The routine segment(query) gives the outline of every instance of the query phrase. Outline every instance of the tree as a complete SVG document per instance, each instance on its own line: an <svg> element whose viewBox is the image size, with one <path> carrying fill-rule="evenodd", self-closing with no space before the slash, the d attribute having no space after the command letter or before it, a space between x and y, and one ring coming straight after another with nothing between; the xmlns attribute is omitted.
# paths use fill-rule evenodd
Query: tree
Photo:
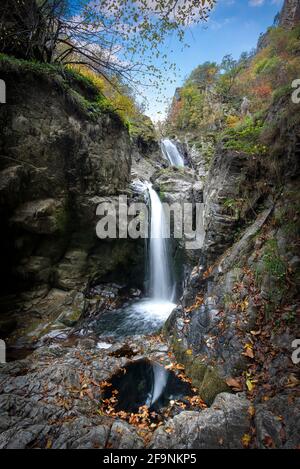
<svg viewBox="0 0 300 469"><path fill-rule="evenodd" d="M114 75L123 80L137 82L141 76L147 75L149 84L153 84L153 80L163 78L163 71L154 65L159 55L165 68L170 67L166 55L160 57L160 46L169 35L175 32L182 41L186 25L192 23L206 20L215 0L200 1L194 0L76 0L45 0L2 0L0 8L0 51L17 57L49 63L82 64L86 65L109 80Z"/></svg>
<svg viewBox="0 0 300 469"><path fill-rule="evenodd" d="M232 55L229 54L223 57L220 67L221 73L217 85L217 90L221 97L224 102L229 101L233 98L232 93L232 89L241 70L245 68L247 65L249 58L244 52L241 56L239 61L233 59Z"/></svg>
<svg viewBox="0 0 300 469"><path fill-rule="evenodd" d="M214 62L208 62L208 61L196 67L189 76L188 81L194 84L200 89L205 89L205 87L214 83L219 71L218 65Z"/></svg>

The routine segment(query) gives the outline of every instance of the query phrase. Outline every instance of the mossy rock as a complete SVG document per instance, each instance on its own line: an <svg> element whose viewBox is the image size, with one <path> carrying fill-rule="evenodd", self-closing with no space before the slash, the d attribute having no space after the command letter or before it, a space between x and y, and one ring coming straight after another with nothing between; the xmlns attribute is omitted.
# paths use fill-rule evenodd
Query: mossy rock
<svg viewBox="0 0 300 469"><path fill-rule="evenodd" d="M73 327L79 320L81 316L82 312L81 308L75 307L70 310L63 313L63 314L58 320L59 322L68 327Z"/></svg>
<svg viewBox="0 0 300 469"><path fill-rule="evenodd" d="M202 383L199 389L199 393L201 397L206 403L207 405L211 405L217 395L223 392L229 392L230 389L225 382L221 379L216 371L213 367L207 367L203 378Z"/></svg>
<svg viewBox="0 0 300 469"><path fill-rule="evenodd" d="M177 361L184 365L187 376L192 380L192 385L199 389L199 394L207 405L211 405L218 394L224 392L230 392L230 389L223 379L218 374L214 368L205 364L200 358L192 356L194 355L186 352L187 351L176 338L174 338L172 344L173 351Z"/></svg>

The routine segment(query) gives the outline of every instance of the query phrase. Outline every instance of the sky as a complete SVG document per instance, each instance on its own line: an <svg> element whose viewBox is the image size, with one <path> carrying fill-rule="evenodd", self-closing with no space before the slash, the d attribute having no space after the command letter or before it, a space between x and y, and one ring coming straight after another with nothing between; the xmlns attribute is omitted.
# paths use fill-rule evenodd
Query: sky
<svg viewBox="0 0 300 469"><path fill-rule="evenodd" d="M166 103L172 99L176 87L180 87L183 81L197 65L206 61L212 61L221 62L224 55L231 54L236 60L243 51L249 51L256 47L260 33L264 32L271 26L276 15L281 9L284 0L218 0L216 6L210 15L209 21L187 29L185 41L189 47L182 50L182 46L175 37L167 41L165 50L169 53L171 61L176 63L179 70L178 76L174 77L176 83L170 83L169 76L166 81L165 90L158 96L157 90L149 89L144 92L149 104L146 114L154 121L161 120L165 117Z"/></svg>
<svg viewBox="0 0 300 469"><path fill-rule="evenodd" d="M183 48L183 44L178 40L175 33L161 47L161 55L167 53L170 63L176 63L177 69L176 76L173 71L164 75L163 90L151 87L139 88L138 101L143 102L145 97L149 105L145 112L154 122L165 119L168 105L171 101L176 88L181 86L184 80L192 71L196 67L203 62L210 61L220 63L225 55L230 54L237 60L242 52L248 52L255 48L260 34L266 32L267 28L272 25L276 15L282 8L283 0L217 0L216 6L210 13L208 21L187 27L184 43L189 47ZM88 0L70 0L74 15L80 12L82 1L86 2ZM153 65L160 68L159 58ZM141 57L137 60L147 60Z"/></svg>

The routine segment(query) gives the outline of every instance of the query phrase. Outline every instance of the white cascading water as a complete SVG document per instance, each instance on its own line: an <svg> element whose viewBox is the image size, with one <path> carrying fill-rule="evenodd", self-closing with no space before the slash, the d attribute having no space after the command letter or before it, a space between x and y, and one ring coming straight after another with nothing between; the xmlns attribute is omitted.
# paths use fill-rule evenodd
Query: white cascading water
<svg viewBox="0 0 300 469"><path fill-rule="evenodd" d="M155 300L161 300L170 301L172 297L171 270L170 265L170 258L168 250L167 227L163 207L158 195L153 188L151 184L147 184L150 201L151 216L150 221L149 261L150 281L150 289L151 297Z"/></svg>
<svg viewBox="0 0 300 469"><path fill-rule="evenodd" d="M168 248L169 241L166 237L166 222L162 204L151 183L137 180L131 185L134 189L147 197L150 214L149 218L150 226L150 237L148 245L148 252L149 292L148 297L131 303L127 306L119 310L115 311L113 315L109 312L104 312L97 320L97 329L102 336L128 336L151 333L159 329L167 319L176 305L172 301L176 284L172 285L172 281L170 255Z"/></svg>
<svg viewBox="0 0 300 469"><path fill-rule="evenodd" d="M174 294L172 281L170 255L168 247L167 228L163 207L158 195L149 182L136 181L133 185L137 191L148 195L149 206L150 210L150 234L148 258L148 267L150 278L149 293L149 297L132 303L125 308L115 311L112 316L111 312L102 314L98 322L99 331L103 336L108 335L119 336L149 333L159 329L169 316L176 305L171 301ZM153 382L151 394L147 403L150 407L158 400L164 391L167 383L167 374L164 368L154 363L153 366ZM101 342L98 348L103 347Z"/></svg>
<svg viewBox="0 0 300 469"><path fill-rule="evenodd" d="M171 166L184 167L184 161L178 150L176 146L171 140L167 139L163 139L161 142L162 151L163 153L167 158Z"/></svg>

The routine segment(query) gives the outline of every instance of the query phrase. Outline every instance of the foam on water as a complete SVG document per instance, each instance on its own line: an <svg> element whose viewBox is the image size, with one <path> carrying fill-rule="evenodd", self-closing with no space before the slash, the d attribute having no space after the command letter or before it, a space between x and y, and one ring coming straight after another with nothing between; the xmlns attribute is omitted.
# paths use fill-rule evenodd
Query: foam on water
<svg viewBox="0 0 300 469"><path fill-rule="evenodd" d="M96 321L94 325L96 332L103 337L120 337L155 333L161 326L162 326L176 306L174 303L166 301L159 301L151 299L145 299L133 302L126 306L117 310L102 313Z"/></svg>

